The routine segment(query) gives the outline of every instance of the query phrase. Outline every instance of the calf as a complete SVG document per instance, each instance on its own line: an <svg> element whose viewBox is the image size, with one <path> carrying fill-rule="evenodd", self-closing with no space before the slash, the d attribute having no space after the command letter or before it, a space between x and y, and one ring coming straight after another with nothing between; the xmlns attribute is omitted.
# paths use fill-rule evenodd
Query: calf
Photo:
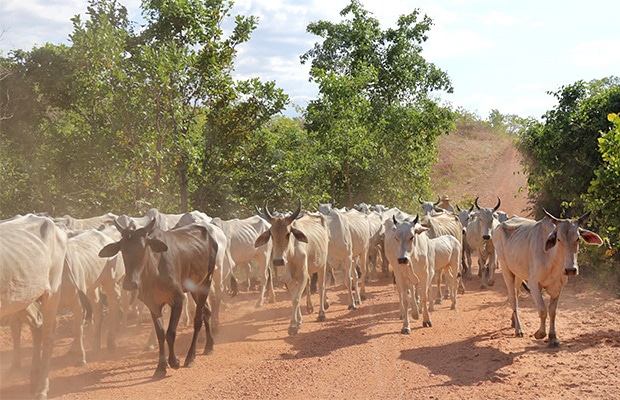
<svg viewBox="0 0 620 400"><path fill-rule="evenodd" d="M114 221L122 237L120 241L106 245L99 253L99 257L111 257L121 251L125 265L126 273L123 283L124 290L138 290L138 297L150 310L156 332L159 348L159 359L154 378L163 378L166 374L167 361L164 343L165 339L169 349L168 364L173 368L179 368L180 364L174 349L177 327L183 307L184 292L191 292L196 304L196 313L194 319L194 332L184 366L189 367L193 365L195 360L197 338L203 321L207 332L207 344L204 350L206 354L213 352L213 339L209 319L211 315L207 300L214 273L218 248L217 242L211 237L207 228L198 224L194 224L167 231L154 228L154 218L145 227L136 229L134 224L126 228ZM166 303L172 308L168 329L165 333L162 321L162 308Z"/></svg>

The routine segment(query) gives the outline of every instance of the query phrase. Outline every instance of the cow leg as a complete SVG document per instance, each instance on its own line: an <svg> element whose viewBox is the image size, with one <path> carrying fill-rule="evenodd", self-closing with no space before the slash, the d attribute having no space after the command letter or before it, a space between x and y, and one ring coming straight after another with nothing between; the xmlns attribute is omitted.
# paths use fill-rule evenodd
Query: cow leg
<svg viewBox="0 0 620 400"><path fill-rule="evenodd" d="M111 321L107 335L107 349L111 352L116 349L116 336L118 332L120 323L119 317L121 296L114 281L111 279L104 281L103 288L108 300L108 314Z"/></svg>
<svg viewBox="0 0 620 400"><path fill-rule="evenodd" d="M13 357L11 366L11 370L14 371L21 369L21 338L22 322L19 315L16 314L9 317L9 323L13 344Z"/></svg>
<svg viewBox="0 0 620 400"><path fill-rule="evenodd" d="M318 277L319 281L319 288L319 299L320 303L319 306L318 321L325 321L326 317L325 310L329 307L329 303L327 302L326 295L326 273L325 266L319 271Z"/></svg>
<svg viewBox="0 0 620 400"><path fill-rule="evenodd" d="M167 364L165 350L165 334L163 326L163 320L161 316L161 308L160 306L159 316L151 311L152 321L153 319L155 333L157 338L159 349L159 354L158 365L154 375L152 379L160 379L166 376L166 372Z"/></svg>
<svg viewBox="0 0 620 400"><path fill-rule="evenodd" d="M191 294L196 303L196 312L194 316L194 321L193 323L194 331L191 344L186 358L184 363L184 367L192 367L195 363L197 340L200 331L203 323L203 312L207 298L207 295L199 295Z"/></svg>
<svg viewBox="0 0 620 400"><path fill-rule="evenodd" d="M307 273L307 266L302 273L302 275L297 281L293 289L292 296L293 315L292 316L289 327L288 332L289 335L296 335L302 324L302 318L300 304L302 294L307 285L309 278L308 271Z"/></svg>
<svg viewBox="0 0 620 400"><path fill-rule="evenodd" d="M213 291L210 296L208 296L206 304L205 302L205 307L209 307L209 299L213 308L212 313L210 320L213 323L210 325L213 334L217 334L219 330L220 326L220 312L221 304L223 297L223 281L222 272L220 268L216 268L213 273L212 280L208 287L209 287L211 291L211 286L213 287ZM209 308L209 314L211 315L211 308ZM198 311L196 311L196 315L200 315ZM207 332L207 336L208 334L211 332Z"/></svg>
<svg viewBox="0 0 620 400"><path fill-rule="evenodd" d="M430 319L429 309L429 305L428 296L429 290L433 276L432 269L429 275L421 274L420 285L421 290L420 297L420 301L422 305L423 321L423 327L432 327L432 323Z"/></svg>
<svg viewBox="0 0 620 400"><path fill-rule="evenodd" d="M77 366L86 366L85 351L83 340L84 311L78 299L77 292L70 306L72 310L74 322L73 331L73 340L72 345L69 351L71 353L76 353L78 358ZM97 328L97 322L100 322L101 314L101 310L98 303L93 309L95 316L95 343L101 336L96 334L99 331L100 334L100 323L99 326L99 330Z"/></svg>
<svg viewBox="0 0 620 400"><path fill-rule="evenodd" d="M168 345L169 353L168 360L168 364L174 369L178 369L180 366L180 362L175 353L174 348L178 324L179 322L183 307L184 294L178 294L174 299L171 306L171 311L169 324L166 333L166 341Z"/></svg>
<svg viewBox="0 0 620 400"><path fill-rule="evenodd" d="M441 285L442 281L444 277L443 271L439 271L439 272L436 276L437 290L434 302L436 304L442 304ZM433 311L434 309L433 304L430 305L430 310Z"/></svg>
<svg viewBox="0 0 620 400"><path fill-rule="evenodd" d="M523 332L518 313L518 289L517 283L518 281L520 286L520 279L516 279L516 277L511 271L506 268L502 268L502 272L507 289L508 296L510 305L512 310L511 321L512 321L511 325L515 330L515 336L519 337L523 337Z"/></svg>
<svg viewBox="0 0 620 400"><path fill-rule="evenodd" d="M559 298L559 294L558 296L550 298L549 305L549 347L555 348L559 347L560 343L557 337L555 329L555 322L557 307Z"/></svg>
<svg viewBox="0 0 620 400"><path fill-rule="evenodd" d="M343 267L344 281L345 286L347 290L348 309L352 310L357 308L355 296L359 297L359 291L356 291L354 287L354 280L353 276L355 273L352 259L349 255L345 260ZM331 266L327 268L332 269Z"/></svg>
<svg viewBox="0 0 620 400"><path fill-rule="evenodd" d="M33 378L35 399L46 399L49 388L49 376L50 364L54 341L55 321L60 297L60 293L57 292L51 295L44 295L41 304L41 309L43 321L40 337L36 338L40 345L34 344L34 351L31 378Z"/></svg>
<svg viewBox="0 0 620 400"><path fill-rule="evenodd" d="M261 257L258 261L259 261L259 278L261 287L260 291L260 295L258 300L256 304L256 308L260 308L264 303L266 291L269 290L270 302L275 302L275 296L273 288L273 282L270 278L271 274L269 268L266 256L265 258Z"/></svg>
<svg viewBox="0 0 620 400"><path fill-rule="evenodd" d="M400 318L404 321L401 330L401 334L408 334L411 332L408 312L409 302L409 295L413 296L413 290L411 290L411 294L408 294L407 286L402 275L401 266L399 265L394 268L394 274L397 290L399 296L400 314Z"/></svg>
<svg viewBox="0 0 620 400"><path fill-rule="evenodd" d="M359 258L359 266L361 270L360 284L361 286L359 291L360 301L360 305L362 300L366 300L366 290L367 268L368 249L365 249L358 258ZM351 275L357 279L357 274Z"/></svg>
<svg viewBox="0 0 620 400"><path fill-rule="evenodd" d="M534 300L539 313L540 321L540 325L538 331L534 335L536 339L544 339L546 336L546 329L547 309L546 305L542 296L542 289L539 283L535 283L530 286L531 295ZM534 282L533 280L530 282Z"/></svg>

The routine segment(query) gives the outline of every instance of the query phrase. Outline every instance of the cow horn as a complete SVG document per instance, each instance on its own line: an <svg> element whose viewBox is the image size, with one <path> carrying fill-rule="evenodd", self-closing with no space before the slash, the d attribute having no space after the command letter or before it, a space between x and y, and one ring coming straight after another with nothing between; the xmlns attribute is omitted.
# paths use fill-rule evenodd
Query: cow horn
<svg viewBox="0 0 620 400"><path fill-rule="evenodd" d="M270 222L272 221L273 217L272 213L269 211L268 206L268 202L266 201L264 206L263 209L264 213L267 218L267 221Z"/></svg>
<svg viewBox="0 0 620 400"><path fill-rule="evenodd" d="M419 215L417 213L416 216L413 222L414 225L418 223L419 219Z"/></svg>
<svg viewBox="0 0 620 400"><path fill-rule="evenodd" d="M497 211L499 208L501 204L501 201L498 195L497 199L498 197L498 201L496 206L494 207L493 211Z"/></svg>
<svg viewBox="0 0 620 400"><path fill-rule="evenodd" d="M551 214L544 208L543 209L543 210L547 217L555 224L558 222L558 219Z"/></svg>
<svg viewBox="0 0 620 400"><path fill-rule="evenodd" d="M300 213L302 204L301 200L300 198L298 208L295 210L291 216L289 216L289 221L291 221L291 222L295 220L299 214Z"/></svg>
<svg viewBox="0 0 620 400"><path fill-rule="evenodd" d="M125 236L126 230L126 228L122 226L121 225L118 221L118 218L115 218L113 222L117 229L121 234L121 236Z"/></svg>
<svg viewBox="0 0 620 400"><path fill-rule="evenodd" d="M434 205L438 205L440 203L441 199L439 195L438 194L438 199L434 204Z"/></svg>
<svg viewBox="0 0 620 400"><path fill-rule="evenodd" d="M591 211L588 211L588 212L584 214L580 217L578 218L577 223L580 225L588 219L591 213Z"/></svg>
<svg viewBox="0 0 620 400"><path fill-rule="evenodd" d="M479 197L476 197L475 201L474 205L475 204L476 209L480 210L480 208L478 204L478 201Z"/></svg>
<svg viewBox="0 0 620 400"><path fill-rule="evenodd" d="M462 211L458 204L457 203L456 207L459 212L461 212Z"/></svg>

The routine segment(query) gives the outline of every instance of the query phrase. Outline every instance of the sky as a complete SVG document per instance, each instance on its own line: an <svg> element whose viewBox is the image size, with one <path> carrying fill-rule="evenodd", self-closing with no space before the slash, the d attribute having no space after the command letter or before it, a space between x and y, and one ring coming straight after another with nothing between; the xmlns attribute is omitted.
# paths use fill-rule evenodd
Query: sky
<svg viewBox="0 0 620 400"><path fill-rule="evenodd" d="M546 92L556 91L579 80L587 81L620 74L620 22L616 0L565 1L549 0L360 0L364 7L380 22L382 29L395 27L398 17L418 9L434 21L421 55L427 60L446 72L452 81L454 93L438 93L440 102L475 113L482 118L487 118L491 110L538 119L557 104L556 99ZM305 31L310 22L324 20L336 23L341 20L340 12L350 0L236 0L231 14L259 16L259 23L249 42L241 45L235 63L235 77L239 79L258 78L265 81L272 80L290 96L291 103L303 108L318 95L318 86L309 80L309 66L300 64L300 56L322 39ZM85 19L88 0L0 0L0 54L6 56L10 50L19 49L28 50L46 43L69 44L73 16L79 14ZM130 20L140 21L140 0L118 0L128 8ZM285 113L290 116L296 115L292 105Z"/></svg>

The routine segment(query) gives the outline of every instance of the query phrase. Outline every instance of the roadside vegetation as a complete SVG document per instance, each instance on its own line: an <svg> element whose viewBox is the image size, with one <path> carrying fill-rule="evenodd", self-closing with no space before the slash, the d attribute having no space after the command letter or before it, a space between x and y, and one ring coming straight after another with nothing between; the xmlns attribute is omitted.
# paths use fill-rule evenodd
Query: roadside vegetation
<svg viewBox="0 0 620 400"><path fill-rule="evenodd" d="M448 74L420 55L433 21L419 9L401 17L395 26L384 30L358 0L352 0L342 11L342 22L314 21L306 29L317 36L317 43L301 56L301 62L310 64L310 79L319 85L319 95L294 119L281 115L290 99L274 82L256 78L237 82L232 76L238 45L249 42L259 20L253 16L230 16L232 1L143 1L144 27L140 30L119 1L90 0L85 19L74 17L70 46L51 44L0 54L0 219L32 211L85 217L109 212L138 215L153 207L172 214L197 209L225 218L245 216L266 202L279 211L295 206L300 198L305 205L331 201L347 207L361 201L409 209L414 198L433 196L429 170L437 158L437 138L456 129L463 133L482 127L499 135L511 137L523 155L532 210L540 218L543 208L560 217L574 217L592 210L590 222L608 244L597 250L588 250L588 262L609 287L620 292L620 196L620 80L616 77L570 83L551 93L559 103L539 120L493 111L485 118L460 108L438 103L436 93L454 91Z"/></svg>

